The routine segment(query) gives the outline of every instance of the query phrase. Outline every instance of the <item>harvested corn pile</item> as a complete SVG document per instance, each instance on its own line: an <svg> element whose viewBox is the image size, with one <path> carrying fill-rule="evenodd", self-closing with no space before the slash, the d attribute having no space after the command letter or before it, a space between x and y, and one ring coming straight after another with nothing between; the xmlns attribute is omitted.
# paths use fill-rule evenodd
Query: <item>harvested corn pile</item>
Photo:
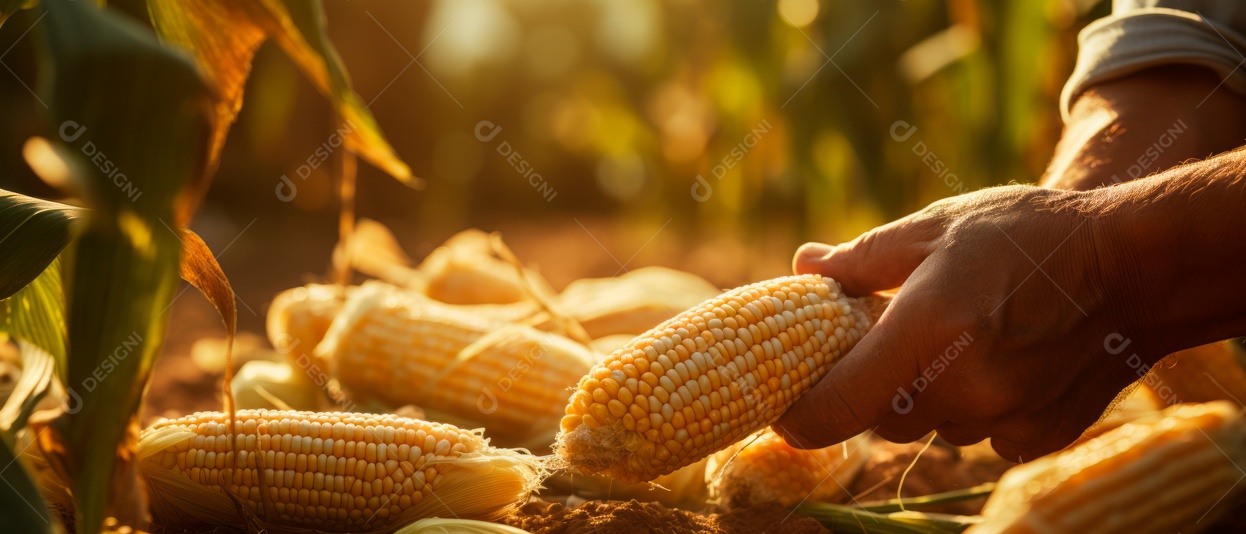
<svg viewBox="0 0 1246 534"><path fill-rule="evenodd" d="M681 510L668 508L658 503L644 503L637 501L590 501L573 508L566 508L559 504L533 500L505 518L503 522L535 534L637 534L659 532L672 534L719 533L757 534L779 532L795 534L815 534L828 532L821 524L810 518L794 513L789 509L778 506L751 509L743 512L703 515Z"/></svg>
<svg viewBox="0 0 1246 534"><path fill-rule="evenodd" d="M612 354L581 379L562 420L558 454L573 468L586 473L603 473L628 483L649 480L699 460L772 423L864 335L871 322L855 300L844 297L835 281L814 274L779 278L738 288L705 302L657 326Z"/></svg>
<svg viewBox="0 0 1246 534"><path fill-rule="evenodd" d="M143 433L139 464L151 487L156 525L210 533L222 527L325 532L436 532L451 531L563 533L594 532L825 532L822 522L852 531L867 520L917 531L966 528L982 510L987 497L939 497L998 480L1013 464L996 456L987 443L958 448L938 440L917 459L923 443L893 444L861 437L822 450L794 450L767 427L863 336L887 305L887 298L845 298L835 281L814 275L778 278L722 293L697 276L668 269L646 267L617 278L578 280L557 295L523 278L511 254L495 255L484 232L458 235L416 269L387 238L389 252L368 263L375 274L405 287L373 280L354 287L310 285L281 293L269 310L269 336L286 354L285 362L249 361L234 376L235 400L240 408L373 408L409 416L241 410L236 440L242 465L229 473L223 414L210 413L162 422ZM1161 418L1156 392L1139 386L1082 438L1109 435ZM387 442L384 430L360 436L367 445L348 450L345 427L339 440L326 420L416 434L412 443ZM544 460L496 444L547 452L557 433L559 471L547 477ZM893 506L898 488L921 512L865 511L858 505ZM506 524L440 519L450 508L461 518L474 517ZM448 498L474 502L468 513L438 500ZM986 527L1011 516L988 510ZM236 507L221 487L222 479L239 500ZM1029 532L1011 523L998 532ZM581 504L567 508L541 499ZM1018 481L999 488L1015 494ZM541 478L540 498L531 496Z"/></svg>
<svg viewBox="0 0 1246 534"><path fill-rule="evenodd" d="M500 517L537 487L544 471L538 458L519 452L493 447L478 434L448 425L381 415L249 410L239 410L232 452L224 413L206 412L159 422L142 432L137 452L141 474L151 490L151 509L154 522L169 528L203 525L237 526L252 521L268 529L313 528L325 532L387 532L419 518L442 516L488 520ZM254 517L240 517L240 508Z"/></svg>
<svg viewBox="0 0 1246 534"><path fill-rule="evenodd" d="M1140 534L1202 531L1228 510L1242 493L1240 465L1246 465L1246 425L1240 408L1222 400L1213 403L1179 405L1124 425L1076 447L1016 467L1006 472L983 510L984 522L970 529L971 534L1065 532L1094 532L1108 534Z"/></svg>
<svg viewBox="0 0 1246 534"><path fill-rule="evenodd" d="M857 436L839 445L820 449L804 450L791 447L776 433L768 428L710 456L707 468L706 479L711 497L718 499L721 505L734 509L769 503L794 506L803 502L842 502L850 497L847 488L856 476L869 454L869 445L866 436Z"/></svg>

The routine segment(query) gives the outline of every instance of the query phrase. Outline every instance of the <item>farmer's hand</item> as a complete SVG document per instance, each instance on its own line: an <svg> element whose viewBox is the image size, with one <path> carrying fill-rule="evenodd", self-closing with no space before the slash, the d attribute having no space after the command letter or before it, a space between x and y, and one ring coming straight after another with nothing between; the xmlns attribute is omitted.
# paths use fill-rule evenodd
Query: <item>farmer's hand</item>
<svg viewBox="0 0 1246 534"><path fill-rule="evenodd" d="M1191 159L1202 159L1246 144L1246 122L1237 119L1246 115L1246 99L1226 88L1212 70L1198 66L1173 65L1153 68L1092 87L1078 97L1071 106L1069 119L1054 156L1041 183L1050 188L1084 190L1127 181L1157 173Z"/></svg>
<svg viewBox="0 0 1246 534"><path fill-rule="evenodd" d="M1008 185L939 201L919 212L836 247L811 243L799 249L794 264L797 273L819 273L838 280L850 296L903 286L877 324L825 378L775 425L794 446L809 448L831 445L871 428L890 441L910 442L935 429L952 444L971 444L991 436L993 446L1005 459L1028 459L1065 447L1095 421L1118 392L1139 377L1104 350L1104 338L1113 332L1133 331L1119 310L1125 298L1112 270L1120 267L1107 259L1100 223L1072 208L1084 193Z"/></svg>
<svg viewBox="0 0 1246 534"><path fill-rule="evenodd" d="M871 428L892 441L912 441L934 430L955 445L987 439L1004 458L1027 460L1065 447L1098 418L1110 401L1161 357L1181 349L1242 335L1246 330L1246 289L1240 266L1246 263L1246 209L1246 148L1141 179L1085 192L1018 186L992 188L939 201L921 211L835 247L813 243L800 248L794 262L797 273L820 273L838 280L850 296L901 287L880 320L842 360L774 425L794 447L812 448L832 445ZM1133 341L1128 352L1120 351L1124 338Z"/></svg>

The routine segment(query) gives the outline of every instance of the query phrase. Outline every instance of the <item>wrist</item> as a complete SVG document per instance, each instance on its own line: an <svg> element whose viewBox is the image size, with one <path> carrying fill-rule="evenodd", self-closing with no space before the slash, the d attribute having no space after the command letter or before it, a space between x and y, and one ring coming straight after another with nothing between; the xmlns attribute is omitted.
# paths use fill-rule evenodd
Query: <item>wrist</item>
<svg viewBox="0 0 1246 534"><path fill-rule="evenodd" d="M1180 341L1170 337L1168 327L1174 319L1164 304L1165 296L1170 294L1168 286L1177 274L1173 259L1182 245L1172 219L1145 214L1141 207L1147 195L1139 193L1135 184L1124 186L1098 189L1088 193L1096 207L1089 223L1099 258L1105 297L1104 311L1118 318L1115 325L1118 334L1136 341L1134 349L1149 365L1179 348Z"/></svg>
<svg viewBox="0 0 1246 534"><path fill-rule="evenodd" d="M1246 157L1244 152L1236 152L1199 163L1177 167L1151 177L1119 186L1087 192L1087 211L1092 213L1093 229L1111 307L1106 312L1120 314L1122 335L1138 339L1139 354L1152 362L1176 350L1246 334L1246 287L1241 278L1242 265L1246 265L1246 252L1236 241L1246 234L1246 218L1241 208L1246 200Z"/></svg>

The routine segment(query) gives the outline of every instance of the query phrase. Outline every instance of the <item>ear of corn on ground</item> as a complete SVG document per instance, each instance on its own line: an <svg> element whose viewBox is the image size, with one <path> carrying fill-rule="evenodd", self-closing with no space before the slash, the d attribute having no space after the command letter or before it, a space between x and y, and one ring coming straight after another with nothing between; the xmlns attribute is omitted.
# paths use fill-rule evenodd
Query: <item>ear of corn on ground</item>
<svg viewBox="0 0 1246 534"><path fill-rule="evenodd" d="M306 368L311 361L315 349L344 305L348 296L355 288L332 285L311 284L306 286L290 289L278 294L270 305L266 319L269 339L275 349L285 354L290 362L298 368Z"/></svg>
<svg viewBox="0 0 1246 534"><path fill-rule="evenodd" d="M558 446L559 456L573 468L586 473L602 473L629 482L648 481L705 457L774 422L784 411L815 384L839 357L853 347L869 326L869 319L855 302L843 296L837 283L816 274L780 278L738 288L705 302L662 323L610 355L581 379L562 420Z"/></svg>
<svg viewBox="0 0 1246 534"><path fill-rule="evenodd" d="M482 424L490 430L490 435L509 441L556 428L572 386L597 360L588 349L559 335L501 321L398 291L382 284L364 284L353 295L318 348L318 354L327 361L332 374L356 396L376 399L393 406L411 404Z"/></svg>
<svg viewBox="0 0 1246 534"><path fill-rule="evenodd" d="M868 457L868 439L862 434L838 445L820 449L803 450L791 447L777 434L768 428L710 456L706 476L711 498L717 499L721 505L733 508L772 503L793 506L805 502L842 502L849 497L848 488Z"/></svg>
<svg viewBox="0 0 1246 534"><path fill-rule="evenodd" d="M984 522L968 530L971 534L1085 532L1108 534L1193 533L1209 526L1242 495L1241 479L1246 476L1246 426L1240 409L1225 401L1201 404L1179 405L1124 425L1076 447L1013 468L1004 474L983 510Z"/></svg>
<svg viewBox="0 0 1246 534"><path fill-rule="evenodd" d="M151 491L153 521L172 528L188 525L239 525L248 521L243 512L270 530L313 529L320 532L387 532L418 519L435 516L493 520L536 488L543 474L540 459L520 452L492 447L480 434L448 425L383 415L252 410L239 410L231 447L224 413L206 412L157 423L142 433L137 453L141 472Z"/></svg>

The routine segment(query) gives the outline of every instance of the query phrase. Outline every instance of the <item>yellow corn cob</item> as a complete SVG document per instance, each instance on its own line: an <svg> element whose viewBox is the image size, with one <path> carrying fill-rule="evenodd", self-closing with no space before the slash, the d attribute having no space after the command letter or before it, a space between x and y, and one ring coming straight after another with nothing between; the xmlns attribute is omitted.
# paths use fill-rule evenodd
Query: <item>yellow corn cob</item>
<svg viewBox="0 0 1246 534"><path fill-rule="evenodd" d="M286 354L288 360L300 369L306 369L310 364L314 349L326 333L335 317L342 308L348 295L354 288L335 285L311 284L282 292L274 298L267 315L267 330L270 342L280 352Z"/></svg>
<svg viewBox="0 0 1246 534"><path fill-rule="evenodd" d="M1085 532L1105 534L1194 533L1214 523L1217 515L1232 507L1243 490L1241 466L1246 465L1246 426L1240 409L1225 401L1178 406L1124 425L1076 447L1013 468L1005 473L983 510L984 522L968 530L971 534Z"/></svg>
<svg viewBox="0 0 1246 534"><path fill-rule="evenodd" d="M821 449L804 450L791 447L777 434L768 428L752 436L710 456L706 474L710 495L728 508L743 508L770 503L792 506L805 502L839 502L849 496L848 488L868 457L868 441L864 435L857 436L841 444Z"/></svg>
<svg viewBox="0 0 1246 534"><path fill-rule="evenodd" d="M342 385L359 397L375 399L393 406L412 404L434 413L451 415L451 421L466 420L486 425L491 436L513 443L515 438L527 438L535 431L548 430L550 441L575 382L595 364L595 357L586 348L560 336L527 327L500 322L377 284L365 284L354 294L318 350Z"/></svg>
<svg viewBox="0 0 1246 534"><path fill-rule="evenodd" d="M269 341L277 350L286 354L288 360L301 368L306 368L314 355L314 348L321 342L335 318L344 306L349 295L356 290L356 286L311 284L282 292L274 298L267 316L267 326ZM364 286L387 287L389 292L403 293L404 297L416 301L428 301L495 321L512 322L539 321L541 309L535 302L528 300L505 304L449 305L432 300L419 291L377 281L369 281ZM553 326L547 322L536 325L543 330Z"/></svg>
<svg viewBox="0 0 1246 534"><path fill-rule="evenodd" d="M238 410L231 453L224 413L203 412L173 420L162 420L143 432L138 447L139 468L151 491L153 521L174 528L190 525L243 525L245 520L254 520L270 530L313 529L318 532L386 532L417 519L438 516L488 520L499 517L536 487L543 472L539 458L511 450L492 447L479 434L448 425L384 415L256 410ZM251 517L240 517L240 507Z"/></svg>
<svg viewBox="0 0 1246 534"><path fill-rule="evenodd" d="M648 481L705 457L774 422L790 405L811 388L838 358L856 344L871 322L855 301L842 297L838 284L815 274L780 278L737 288L669 319L613 353L581 379L562 420L558 453L570 466L586 473L603 473L628 482Z"/></svg>

